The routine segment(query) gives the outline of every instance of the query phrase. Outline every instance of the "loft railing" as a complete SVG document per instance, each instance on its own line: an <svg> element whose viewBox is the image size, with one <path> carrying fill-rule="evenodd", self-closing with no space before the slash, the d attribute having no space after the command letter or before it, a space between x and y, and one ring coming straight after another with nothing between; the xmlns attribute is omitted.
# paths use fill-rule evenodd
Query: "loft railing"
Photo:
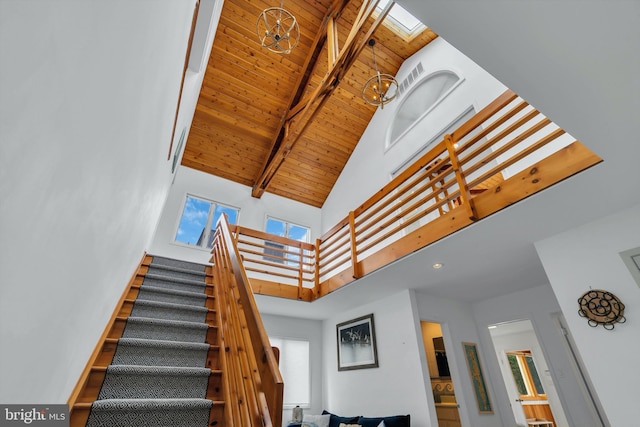
<svg viewBox="0 0 640 427"><path fill-rule="evenodd" d="M235 241L242 258L245 270L251 275L251 284L254 292L260 293L261 286L269 287L274 279L288 284L282 290L287 292L286 296L295 299L310 299L310 291L316 284L315 257L315 245L298 241L232 224L230 228L233 233Z"/></svg>
<svg viewBox="0 0 640 427"><path fill-rule="evenodd" d="M282 421L283 385L274 355L257 309L253 293L310 301L323 296L395 260L411 253L589 167L599 163L601 159L572 138L511 91L507 91L453 132L446 136L366 201L347 215L313 244L305 243L228 223L224 215L217 226L212 259L216 283L229 286L217 286L223 347L222 362L225 375L225 399L228 403L227 426L280 426Z"/></svg>
<svg viewBox="0 0 640 427"><path fill-rule="evenodd" d="M221 341L221 359L226 407L225 414L226 427L278 427L282 426L283 390L284 385L278 366L278 362L270 343L256 305L240 255L224 214L217 224L211 259L213 266L218 312L219 312Z"/></svg>
<svg viewBox="0 0 640 427"><path fill-rule="evenodd" d="M238 226L231 226L239 253L247 270L251 275L251 286L256 293L310 301L323 296L393 261L411 253L591 166L599 163L601 159L512 92L508 90L451 134L447 135L381 189L312 244L303 243Z"/></svg>

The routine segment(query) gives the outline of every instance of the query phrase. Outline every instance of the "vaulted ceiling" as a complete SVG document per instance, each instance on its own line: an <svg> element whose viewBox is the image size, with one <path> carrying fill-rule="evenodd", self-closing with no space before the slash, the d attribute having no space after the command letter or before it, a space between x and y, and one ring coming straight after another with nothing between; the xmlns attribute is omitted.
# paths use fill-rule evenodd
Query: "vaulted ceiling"
<svg viewBox="0 0 640 427"><path fill-rule="evenodd" d="M427 28L408 41L383 22L381 14L374 11L376 1L344 0L288 0L281 5L297 18L300 31L300 43L288 54L274 53L261 46L256 31L257 18L265 8L281 6L278 1L225 0L188 139L182 161L183 165L252 187L255 198L268 192L314 206L321 207L377 108L361 99L362 86L374 72L372 52L367 43L372 38L376 40L375 53L380 72L395 75L403 61L438 36Z"/></svg>

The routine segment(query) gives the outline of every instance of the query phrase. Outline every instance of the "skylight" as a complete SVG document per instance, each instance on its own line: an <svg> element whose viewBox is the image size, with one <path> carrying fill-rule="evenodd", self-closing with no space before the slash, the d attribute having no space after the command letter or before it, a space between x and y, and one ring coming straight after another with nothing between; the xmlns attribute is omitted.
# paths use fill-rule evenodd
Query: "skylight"
<svg viewBox="0 0 640 427"><path fill-rule="evenodd" d="M385 24L390 24L389 26L403 37L411 39L427 27L418 20L418 19L400 5L396 3L392 7L385 20ZM379 14L387 5L392 0L380 0L376 9Z"/></svg>

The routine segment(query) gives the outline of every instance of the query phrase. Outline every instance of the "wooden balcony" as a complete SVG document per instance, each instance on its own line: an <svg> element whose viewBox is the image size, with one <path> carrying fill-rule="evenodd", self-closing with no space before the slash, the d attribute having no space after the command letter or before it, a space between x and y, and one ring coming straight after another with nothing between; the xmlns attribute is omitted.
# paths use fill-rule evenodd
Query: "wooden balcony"
<svg viewBox="0 0 640 427"><path fill-rule="evenodd" d="M319 298L398 259L410 254L592 166L602 160L511 91L507 91L455 131L433 146L430 150L328 231L312 245L237 226L230 226L254 293L310 301Z"/></svg>

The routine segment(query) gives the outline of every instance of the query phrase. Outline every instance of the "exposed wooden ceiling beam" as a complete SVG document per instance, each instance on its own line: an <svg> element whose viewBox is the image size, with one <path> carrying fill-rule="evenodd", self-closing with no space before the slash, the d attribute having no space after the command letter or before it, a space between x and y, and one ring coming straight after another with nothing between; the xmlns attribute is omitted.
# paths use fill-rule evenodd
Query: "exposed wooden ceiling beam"
<svg viewBox="0 0 640 427"><path fill-rule="evenodd" d="M328 63L328 70L322 82L307 99L294 106L290 107L282 122L271 154L253 187L252 196L258 198L262 196L280 167L306 129L337 87L342 78L353 64L375 31L380 25L393 5L393 1L379 14L363 37L357 37L363 29L367 21L372 15L377 5L380 0L365 0L362 5L345 43L333 63ZM310 72L318 59L319 53L327 39L328 20L333 19L332 8L339 3L344 7L349 1L335 1L327 14L319 32L315 38L318 43L307 58L308 63L305 72ZM295 94L298 98L309 79L302 77L300 81L306 83L298 88ZM328 46L329 51L337 49L337 46ZM330 37L332 44L337 42L334 37ZM300 115L295 122L291 122L296 115ZM294 96L290 105L297 101Z"/></svg>
<svg viewBox="0 0 640 427"><path fill-rule="evenodd" d="M325 43L327 37L328 27L335 17L340 15L350 0L334 0L328 9L317 32L311 49L305 60L304 64L296 82L296 88L292 93L286 108L280 120L278 130L275 134L270 146L269 155L265 158L259 174L256 178L257 183L278 150L282 141L286 136L288 128L289 113L294 105L298 104L305 90Z"/></svg>

